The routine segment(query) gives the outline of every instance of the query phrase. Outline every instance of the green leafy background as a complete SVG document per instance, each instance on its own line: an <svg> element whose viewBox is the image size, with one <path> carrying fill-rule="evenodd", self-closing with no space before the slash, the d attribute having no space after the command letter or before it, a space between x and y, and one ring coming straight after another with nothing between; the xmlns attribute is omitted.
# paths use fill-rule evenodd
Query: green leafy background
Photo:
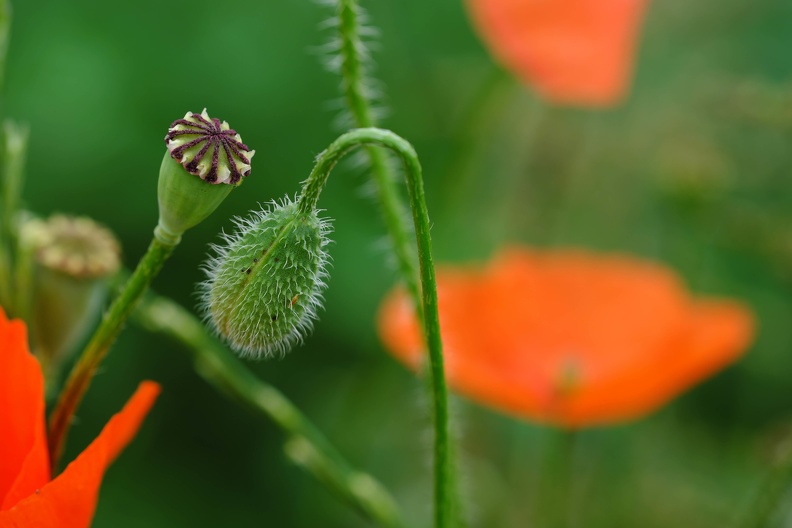
<svg viewBox="0 0 792 528"><path fill-rule="evenodd" d="M494 65L469 25L463 3L455 0L366 1L380 36L374 54L390 112L383 124L414 142L424 166L437 260L449 262L481 261L506 242L630 252L674 266L694 292L742 298L753 307L759 321L757 341L745 358L650 417L623 426L582 431L573 462L572 521L577 527L722 527L735 521L750 501L780 439L788 435L792 408L792 225L790 216L792 161L792 5L789 0L665 0L652 3L643 32L633 92L626 102L607 112L550 107ZM4 111L32 126L25 201L33 211L86 214L114 229L123 243L125 264L132 267L147 245L157 215L156 180L167 124L187 112L204 108L230 122L257 151L252 177L209 219L189 233L153 287L192 308L207 246L232 220L262 203L296 193L317 155L337 134L338 78L323 69L321 48L333 35L319 26L333 10L310 1L186 0L124 2L20 0L15 5ZM226 400L196 376L185 351L130 324L94 382L70 439L67 458L75 457L144 378L161 382L164 392L138 437L107 473L94 525L99 528L204 526L355 527L368 524L283 456L280 430ZM348 163L334 173L320 203L334 222L333 266L325 309L312 337L286 357L251 363L250 367L293 399L354 464L373 473L392 489L412 526L428 526L431 511L430 432L423 385L385 353L376 336L374 313L396 277L381 244L385 234L362 170ZM474 527L533 527L542 459L554 439L554 431L511 419L458 398L454 402L467 509Z"/></svg>

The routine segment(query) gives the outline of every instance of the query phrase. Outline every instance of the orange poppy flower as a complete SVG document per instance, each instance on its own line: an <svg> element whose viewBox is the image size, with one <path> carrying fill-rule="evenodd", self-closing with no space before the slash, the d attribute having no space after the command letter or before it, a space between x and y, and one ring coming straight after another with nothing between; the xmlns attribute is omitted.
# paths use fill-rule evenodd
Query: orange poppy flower
<svg viewBox="0 0 792 528"><path fill-rule="evenodd" d="M627 90L632 73L632 65L640 25L648 0L469 0L469 10L473 21L483 40L495 57L525 83L534 86L537 91L551 101L588 106L602 106L612 104L620 100Z"/></svg>
<svg viewBox="0 0 792 528"><path fill-rule="evenodd" d="M448 384L470 398L510 414L567 427L579 427L631 419L649 413L695 383L707 377L737 358L748 347L753 335L753 319L749 310L735 301L692 299L674 273L660 265L624 256L598 256L580 251L541 252L511 247L482 269L446 268L437 270L441 332L444 344ZM397 289L386 298L379 316L379 333L389 351L411 368L419 370L425 357L421 329L405 293Z"/></svg>
<svg viewBox="0 0 792 528"><path fill-rule="evenodd" d="M151 381L142 383L125 407L109 421L100 434L61 474L51 480L46 439L44 391L43 377L37 360L28 351L26 326L19 320L9 321L0 308L0 454L0 528L89 528L94 512L99 488L106 468L133 437L159 392L159 386Z"/></svg>

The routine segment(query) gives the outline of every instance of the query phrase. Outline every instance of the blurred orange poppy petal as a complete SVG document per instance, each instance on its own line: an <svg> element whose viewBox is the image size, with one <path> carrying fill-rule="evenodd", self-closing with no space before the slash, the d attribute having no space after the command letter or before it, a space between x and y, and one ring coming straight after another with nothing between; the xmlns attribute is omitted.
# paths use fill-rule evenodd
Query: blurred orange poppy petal
<svg viewBox="0 0 792 528"><path fill-rule="evenodd" d="M639 28L647 5L647 0L468 0L471 17L480 35L492 54L518 77L553 102L597 106L615 104L623 97L630 83Z"/></svg>
<svg viewBox="0 0 792 528"><path fill-rule="evenodd" d="M0 454L0 511L49 481L49 469L45 430L44 414L45 410L43 377L37 360L29 353L25 325L20 321L9 321L0 308Z"/></svg>
<svg viewBox="0 0 792 528"><path fill-rule="evenodd" d="M581 251L533 251L515 247L504 251L481 271L438 269L438 288L441 324L449 385L478 402L515 415L566 426L582 426L630 419L650 412L729 363L747 348L753 335L753 319L747 308L730 301L692 301L675 274L660 265L624 256L597 256ZM384 301L379 320L380 336L394 355L412 368L418 368L424 356L420 329L406 294L397 290Z"/></svg>
<svg viewBox="0 0 792 528"><path fill-rule="evenodd" d="M123 448L131 441L160 391L159 385L152 382L143 382L123 409L111 418L100 434L62 473L31 496L21 501L8 511L0 512L0 528L89 528L94 512L100 485L105 471Z"/></svg>
<svg viewBox="0 0 792 528"><path fill-rule="evenodd" d="M736 303L727 301L699 301L692 304L685 327L663 344L659 353L636 354L631 370L627 370L609 379L581 385L580 390L572 393L559 405L558 414L560 420L571 426L588 425L591 416L598 416L598 423L623 421L644 415L665 404L676 395L713 374L735 360L749 345L754 332L753 316L746 308Z"/></svg>

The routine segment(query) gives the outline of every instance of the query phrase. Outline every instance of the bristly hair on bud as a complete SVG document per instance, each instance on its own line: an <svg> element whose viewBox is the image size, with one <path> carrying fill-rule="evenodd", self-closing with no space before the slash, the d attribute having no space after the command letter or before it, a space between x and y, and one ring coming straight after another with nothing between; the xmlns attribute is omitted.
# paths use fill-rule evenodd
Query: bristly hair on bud
<svg viewBox="0 0 792 528"><path fill-rule="evenodd" d="M235 185L243 178L250 174L250 161L255 152L242 142L240 135L225 121L209 117L205 108L201 113L188 112L183 118L173 122L165 138L166 145L171 156L177 161L190 173L199 177L209 183L217 184L226 183Z"/></svg>
<svg viewBox="0 0 792 528"><path fill-rule="evenodd" d="M241 356L257 358L284 353L300 342L311 329L322 302L329 257L325 249L331 229L329 222L320 218L316 209L309 213L302 212L295 201L285 198L280 203L274 202L266 209L254 213L247 219L235 219L237 231L230 235L223 235L223 245L213 245L214 256L203 266L208 279L200 285L204 315L218 334L224 337Z"/></svg>

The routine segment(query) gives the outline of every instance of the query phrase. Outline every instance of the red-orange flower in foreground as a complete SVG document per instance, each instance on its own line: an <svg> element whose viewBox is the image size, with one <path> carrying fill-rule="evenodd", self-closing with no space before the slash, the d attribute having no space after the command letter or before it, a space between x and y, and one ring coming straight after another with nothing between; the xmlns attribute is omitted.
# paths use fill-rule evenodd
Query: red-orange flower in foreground
<svg viewBox="0 0 792 528"><path fill-rule="evenodd" d="M51 480L46 440L45 423L44 382L38 361L29 353L26 328L21 321L9 321L0 308L0 528L88 528L94 513L101 480L107 467L133 437L159 392L158 384L143 382L125 407L109 421L100 434L61 474Z"/></svg>
<svg viewBox="0 0 792 528"><path fill-rule="evenodd" d="M753 336L753 318L748 309L734 301L691 299L675 274L660 265L624 256L598 256L580 251L541 252L515 248L505 250L484 269L438 269L438 289L441 326L449 385L475 400L511 414L569 427L608 423L637 417L656 409L682 391L730 363L746 349ZM379 328L382 340L394 355L413 369L419 369L425 356L420 329L407 296L399 289L386 298L380 313Z"/></svg>
<svg viewBox="0 0 792 528"><path fill-rule="evenodd" d="M516 75L544 96L555 102L596 106L613 104L622 98L630 82L637 38L647 0L469 0L469 10L480 35L494 56Z"/></svg>

